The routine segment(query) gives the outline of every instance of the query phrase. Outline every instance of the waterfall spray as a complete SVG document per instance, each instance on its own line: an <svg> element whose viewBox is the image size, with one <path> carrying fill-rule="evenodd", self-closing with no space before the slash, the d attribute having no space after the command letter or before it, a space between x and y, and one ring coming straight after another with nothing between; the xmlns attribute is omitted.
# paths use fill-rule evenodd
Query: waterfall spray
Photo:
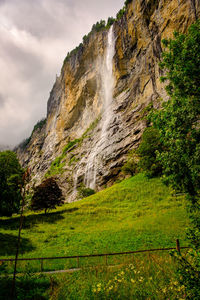
<svg viewBox="0 0 200 300"><path fill-rule="evenodd" d="M111 120L113 116L112 104L113 96L114 81L113 72L113 59L115 51L115 40L114 35L113 26L111 26L108 33L107 40L107 46L104 61L100 75L102 84L101 91L102 96L103 100L103 107L101 123L101 134L99 139L95 146L91 151L88 157L85 173L85 178L84 182L86 186L95 189L96 183L96 177L98 166L99 161L98 159L98 155L101 154L103 149L107 146L108 134L108 128Z"/></svg>

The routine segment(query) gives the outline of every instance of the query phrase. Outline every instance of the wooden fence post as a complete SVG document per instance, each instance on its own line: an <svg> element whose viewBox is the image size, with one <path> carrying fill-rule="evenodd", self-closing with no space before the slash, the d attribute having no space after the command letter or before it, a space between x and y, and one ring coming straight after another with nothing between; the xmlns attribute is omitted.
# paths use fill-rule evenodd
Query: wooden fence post
<svg viewBox="0 0 200 300"><path fill-rule="evenodd" d="M79 257L77 257L77 266L79 269Z"/></svg>
<svg viewBox="0 0 200 300"><path fill-rule="evenodd" d="M107 256L108 255L105 256L106 266L108 265Z"/></svg>
<svg viewBox="0 0 200 300"><path fill-rule="evenodd" d="M180 255L180 244L179 239L176 239L176 249Z"/></svg>
<svg viewBox="0 0 200 300"><path fill-rule="evenodd" d="M43 272L43 259L41 259L41 272Z"/></svg>

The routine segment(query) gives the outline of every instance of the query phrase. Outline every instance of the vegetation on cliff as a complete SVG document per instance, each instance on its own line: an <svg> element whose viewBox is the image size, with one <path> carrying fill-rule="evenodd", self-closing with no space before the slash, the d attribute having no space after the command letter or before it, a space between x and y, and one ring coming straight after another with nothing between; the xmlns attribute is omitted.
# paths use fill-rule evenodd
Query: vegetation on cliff
<svg viewBox="0 0 200 300"><path fill-rule="evenodd" d="M21 142L18 146L20 148L25 149L28 145L30 142L33 135L36 130L41 130L46 123L46 118L43 118L35 124L30 136Z"/></svg>
<svg viewBox="0 0 200 300"><path fill-rule="evenodd" d="M65 57L63 65L74 55L76 55L84 46L89 40L90 37L93 33L102 31L103 30L108 30L113 23L117 20L119 20L122 18L126 11L126 9L129 3L130 3L134 0L126 0L122 9L121 8L117 14L116 13L116 18L110 17L108 17L107 21L103 20L97 21L97 23L93 24L93 25L90 32L86 35L83 36L83 41L75 48L72 51L68 52L66 57Z"/></svg>

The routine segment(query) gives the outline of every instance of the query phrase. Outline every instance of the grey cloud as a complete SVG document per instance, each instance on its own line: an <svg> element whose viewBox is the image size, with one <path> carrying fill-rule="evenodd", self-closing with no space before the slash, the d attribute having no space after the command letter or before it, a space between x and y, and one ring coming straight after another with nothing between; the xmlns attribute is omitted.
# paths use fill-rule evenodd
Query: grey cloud
<svg viewBox="0 0 200 300"><path fill-rule="evenodd" d="M3 95L0 93L0 109L2 109L5 103L5 99Z"/></svg>
<svg viewBox="0 0 200 300"><path fill-rule="evenodd" d="M59 74L66 54L80 43L83 36L89 32L93 24L102 19L106 19L111 15L115 16L117 12L123 5L124 0L33 0L10 0L4 1L0 0L0 109L0 144L17 144L31 133L34 124L46 114L46 107L49 94L55 80L56 73Z"/></svg>

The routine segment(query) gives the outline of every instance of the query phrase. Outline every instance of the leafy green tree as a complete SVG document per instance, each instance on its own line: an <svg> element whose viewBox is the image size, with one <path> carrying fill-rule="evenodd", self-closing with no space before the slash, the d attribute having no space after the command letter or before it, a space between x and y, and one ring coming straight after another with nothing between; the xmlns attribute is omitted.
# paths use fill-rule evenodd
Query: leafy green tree
<svg viewBox="0 0 200 300"><path fill-rule="evenodd" d="M166 88L170 96L170 100L163 104L163 109L153 113L152 118L154 127L158 129L164 148L158 155L158 159L162 165L164 174L166 181L173 186L176 190L180 190L186 192L190 197L193 203L196 202L198 193L200 188L200 128L199 124L200 116L200 87L199 83L200 73L200 21L190 27L187 35L176 33L174 40L164 41L164 45L167 47L168 51L164 52L161 67L167 70L166 75L162 80L170 80Z"/></svg>
<svg viewBox="0 0 200 300"><path fill-rule="evenodd" d="M20 208L21 192L20 186L22 183L22 179L23 171L15 153L11 151L2 151L4 152L0 152L0 215L3 216L10 216L14 213L18 212Z"/></svg>
<svg viewBox="0 0 200 300"><path fill-rule="evenodd" d="M186 294L186 299L200 299L200 256L199 252L200 240L200 198L199 198L200 184L200 87L200 20L189 28L188 34L183 34L175 33L173 40L164 40L164 44L167 48L167 51L163 53L163 60L160 66L166 71L166 75L162 79L163 81L168 80L168 84L166 89L170 97L169 101L163 104L162 110L153 113L151 117L155 128L159 131L163 149L157 153L157 157L162 166L165 182L171 185L176 190L185 192L188 200L191 225L188 234L193 250L187 253L185 257L177 253L178 268L177 276L180 284L185 286Z"/></svg>
<svg viewBox="0 0 200 300"><path fill-rule="evenodd" d="M31 209L36 211L39 210L45 210L45 215L47 211L49 209L55 209L57 205L58 206L63 204L63 198L62 191L53 177L50 177L34 188L34 193L31 202Z"/></svg>

